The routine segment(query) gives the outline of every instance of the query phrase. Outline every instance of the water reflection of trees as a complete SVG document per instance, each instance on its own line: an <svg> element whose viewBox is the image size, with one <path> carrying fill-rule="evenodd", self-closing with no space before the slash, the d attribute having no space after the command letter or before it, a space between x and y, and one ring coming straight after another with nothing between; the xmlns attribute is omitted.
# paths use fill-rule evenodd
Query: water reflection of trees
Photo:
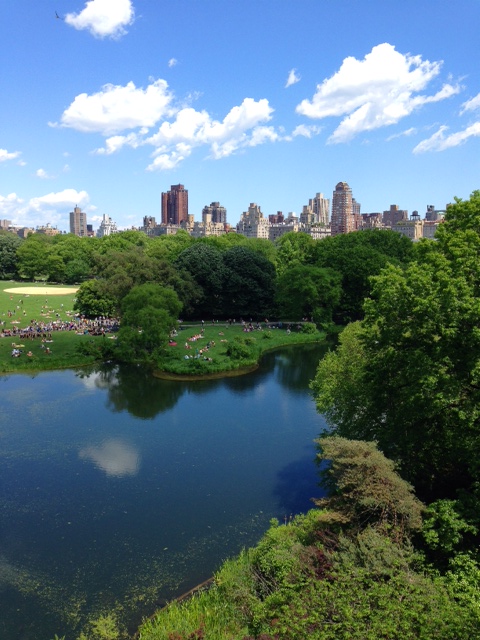
<svg viewBox="0 0 480 640"><path fill-rule="evenodd" d="M277 353L277 357L276 362L277 370L276 374L277 380L283 387L288 388L290 392L304 394L315 374L318 364L320 360L330 348L330 345L326 343L320 344L312 344L299 347L294 346L283 349Z"/></svg>
<svg viewBox="0 0 480 640"><path fill-rule="evenodd" d="M319 498L325 495L325 492L319 484L318 468L315 464L314 457L314 453L310 454L287 465L278 473L274 494L277 498L280 512L286 515L302 513L314 507L311 498Z"/></svg>
<svg viewBox="0 0 480 640"><path fill-rule="evenodd" d="M289 347L266 353L261 360L259 368L248 374L209 380L198 380L186 381L157 379L148 371L139 367L110 365L98 365L82 369L76 372L76 376L80 378L87 384L107 391L108 397L107 406L113 411L118 412L127 411L134 416L143 419L152 419L159 413L164 412L174 407L184 393L201 395L209 393L218 386L224 386L237 395L249 394L264 377L275 369L278 382L292 392L304 393L310 381L314 377L319 360L328 349L328 345L313 344L295 347Z"/></svg>
<svg viewBox="0 0 480 640"><path fill-rule="evenodd" d="M184 393L186 389L183 384L175 381L160 380L152 376L151 372L145 370L139 367L119 366L106 366L100 367L94 367L80 371L76 375L86 381L90 381L98 388L106 390L108 395L107 406L114 412L128 411L131 415L143 419L153 419L157 414L173 408Z"/></svg>

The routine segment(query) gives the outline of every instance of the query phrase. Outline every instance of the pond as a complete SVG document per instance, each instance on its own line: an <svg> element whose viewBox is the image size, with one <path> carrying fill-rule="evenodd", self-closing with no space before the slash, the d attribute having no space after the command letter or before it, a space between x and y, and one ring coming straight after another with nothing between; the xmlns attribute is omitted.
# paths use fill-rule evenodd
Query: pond
<svg viewBox="0 0 480 640"><path fill-rule="evenodd" d="M48 640L56 634L75 640L86 623L111 609L131 632L153 610L211 576L223 560L256 543L274 516L281 521L312 506L311 498L321 495L315 464L315 440L325 423L317 413L307 385L326 346L312 345L267 353L257 371L244 376L206 381L184 382L154 379L140 368L109 367L0 377L2 408L0 416L0 635L3 640Z"/></svg>

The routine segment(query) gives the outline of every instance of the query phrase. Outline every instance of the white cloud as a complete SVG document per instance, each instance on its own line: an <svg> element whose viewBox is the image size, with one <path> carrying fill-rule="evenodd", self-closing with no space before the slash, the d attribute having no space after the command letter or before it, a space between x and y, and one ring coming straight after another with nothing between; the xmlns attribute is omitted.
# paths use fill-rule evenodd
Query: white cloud
<svg viewBox="0 0 480 640"><path fill-rule="evenodd" d="M110 137L105 140L105 147L96 149L94 153L98 155L110 155L119 151L125 146L130 146L135 148L141 144L141 138L135 133L131 133L125 136L119 135Z"/></svg>
<svg viewBox="0 0 480 640"><path fill-rule="evenodd" d="M287 81L285 85L285 89L297 83L301 80L301 77L296 73L296 69L291 69L288 76Z"/></svg>
<svg viewBox="0 0 480 640"><path fill-rule="evenodd" d="M126 129L131 129L139 127L151 127L168 113L168 106L172 98L165 80L155 80L145 89L136 87L134 83L130 82L123 86L108 84L103 86L102 90L91 95L85 93L79 94L61 116L61 126L71 128L83 132L99 132L105 135L117 133Z"/></svg>
<svg viewBox="0 0 480 640"><path fill-rule="evenodd" d="M133 133L126 136L114 136L106 140L106 146L95 153L107 155L118 151L124 146L137 147L141 145L150 145L155 147L153 162L146 169L150 171L172 169L189 156L194 148L202 146L210 146L210 154L215 160L228 156L242 148L254 146L279 139L279 134L271 127L265 127L262 123L270 121L273 110L266 99L256 101L251 98L245 98L241 105L233 107L222 121L215 120L205 111L198 111L191 107L182 108L177 112L174 120L162 122L156 133L148 137Z"/></svg>
<svg viewBox="0 0 480 640"><path fill-rule="evenodd" d="M228 156L240 149L283 139L273 128L264 126L272 117L273 110L267 99L245 98L241 104L232 108L221 121L215 119L205 110L200 111L190 106L172 106L173 96L166 81L159 79L150 82L146 89L137 88L132 81L123 86L105 85L100 92L89 95L85 93L78 95L62 115L60 124L54 123L50 126L69 127L81 132L102 134L106 137L104 145L92 152L98 155L112 155L125 147L136 148L147 145L154 147L153 161L146 169L170 169L182 162L196 147L209 146L211 157L216 159ZM154 124L158 127L154 133L149 130ZM137 130L124 133L128 128Z"/></svg>
<svg viewBox="0 0 480 640"><path fill-rule="evenodd" d="M417 129L413 127L398 133L392 135L387 138L387 142L401 137L407 137L413 135L417 133Z"/></svg>
<svg viewBox="0 0 480 640"><path fill-rule="evenodd" d="M54 192L26 200L13 193L6 196L0 195L0 217L12 220L13 224L18 226L35 227L46 222L50 222L54 225L61 225L62 229L68 229L68 214L76 204L85 210L89 203L89 194L85 191L80 191L70 188L59 192Z"/></svg>
<svg viewBox="0 0 480 640"><path fill-rule="evenodd" d="M423 153L429 151L443 151L447 149L461 145L471 138L480 136L480 122L476 122L461 131L447 135L444 134L448 131L448 126L441 126L439 130L428 139L422 141L413 149L413 153L416 154Z"/></svg>
<svg viewBox="0 0 480 640"><path fill-rule="evenodd" d="M16 215L18 211L22 209L24 205L24 201L18 197L16 193L12 193L6 196L0 195L0 218L5 219L13 219Z"/></svg>
<svg viewBox="0 0 480 640"><path fill-rule="evenodd" d="M393 46L387 43L383 43L374 47L361 61L351 57L346 58L337 72L318 86L312 100L303 100L296 108L297 113L313 118L324 118L330 116L345 116L328 141L332 143L346 142L362 131L367 131L394 124L411 113L415 109L425 104L445 99L459 92L460 87L447 84L433 96L414 95L421 91L439 74L442 62L423 61L421 57L398 53Z"/></svg>
<svg viewBox="0 0 480 640"><path fill-rule="evenodd" d="M171 58L168 62L168 67L171 68L177 65L178 63L177 59L173 58Z"/></svg>
<svg viewBox="0 0 480 640"><path fill-rule="evenodd" d="M0 149L0 162L4 162L5 161L14 159L19 157L20 156L20 152L16 151L17 152L9 152L5 149Z"/></svg>
<svg viewBox="0 0 480 640"><path fill-rule="evenodd" d="M42 179L50 179L54 177L54 176L49 175L44 169L40 168L35 173L36 176Z"/></svg>
<svg viewBox="0 0 480 640"><path fill-rule="evenodd" d="M126 33L125 27L129 26L134 20L134 9L131 0L89 0L82 11L78 14L72 13L68 13L65 17L65 22L78 30L88 30L94 36L100 38L109 37L118 38Z"/></svg>
<svg viewBox="0 0 480 640"><path fill-rule="evenodd" d="M322 128L318 126L309 126L302 124L296 127L293 131L291 135L293 137L304 136L302 137L310 138L314 135L319 134Z"/></svg>
<svg viewBox="0 0 480 640"><path fill-rule="evenodd" d="M480 108L480 93L474 97L464 103L462 106L463 107L461 112L462 114L466 112L467 111L473 111Z"/></svg>
<svg viewBox="0 0 480 640"><path fill-rule="evenodd" d="M67 209L70 210L74 205L84 206L88 203L89 199L88 193L85 191L79 191L69 188L59 192L52 192L43 196L31 198L28 205L33 209L37 211L51 210L54 211L59 209L63 210Z"/></svg>

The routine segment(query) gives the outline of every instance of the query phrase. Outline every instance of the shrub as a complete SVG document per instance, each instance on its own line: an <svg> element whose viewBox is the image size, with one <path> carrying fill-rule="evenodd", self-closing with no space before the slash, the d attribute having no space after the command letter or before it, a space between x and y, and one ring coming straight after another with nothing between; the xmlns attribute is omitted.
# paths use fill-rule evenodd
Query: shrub
<svg viewBox="0 0 480 640"><path fill-rule="evenodd" d="M317 328L315 324L314 323L306 322L301 327L301 332L304 333L309 334L313 334L317 332Z"/></svg>

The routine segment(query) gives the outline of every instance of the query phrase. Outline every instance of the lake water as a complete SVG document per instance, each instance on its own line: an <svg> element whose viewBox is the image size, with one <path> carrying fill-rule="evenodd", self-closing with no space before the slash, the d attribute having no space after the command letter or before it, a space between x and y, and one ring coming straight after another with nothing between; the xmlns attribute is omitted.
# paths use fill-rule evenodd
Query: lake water
<svg viewBox="0 0 480 640"><path fill-rule="evenodd" d="M0 639L5 640L49 640L57 633L75 640L87 621L112 608L130 631L155 608L211 576L223 560L256 543L273 517L283 520L312 506L310 498L321 494L316 473L314 440L325 424L317 413L307 385L325 348L313 345L268 353L257 372L242 376L210 381L174 382L155 379L138 368L102 368L0 377Z"/></svg>

